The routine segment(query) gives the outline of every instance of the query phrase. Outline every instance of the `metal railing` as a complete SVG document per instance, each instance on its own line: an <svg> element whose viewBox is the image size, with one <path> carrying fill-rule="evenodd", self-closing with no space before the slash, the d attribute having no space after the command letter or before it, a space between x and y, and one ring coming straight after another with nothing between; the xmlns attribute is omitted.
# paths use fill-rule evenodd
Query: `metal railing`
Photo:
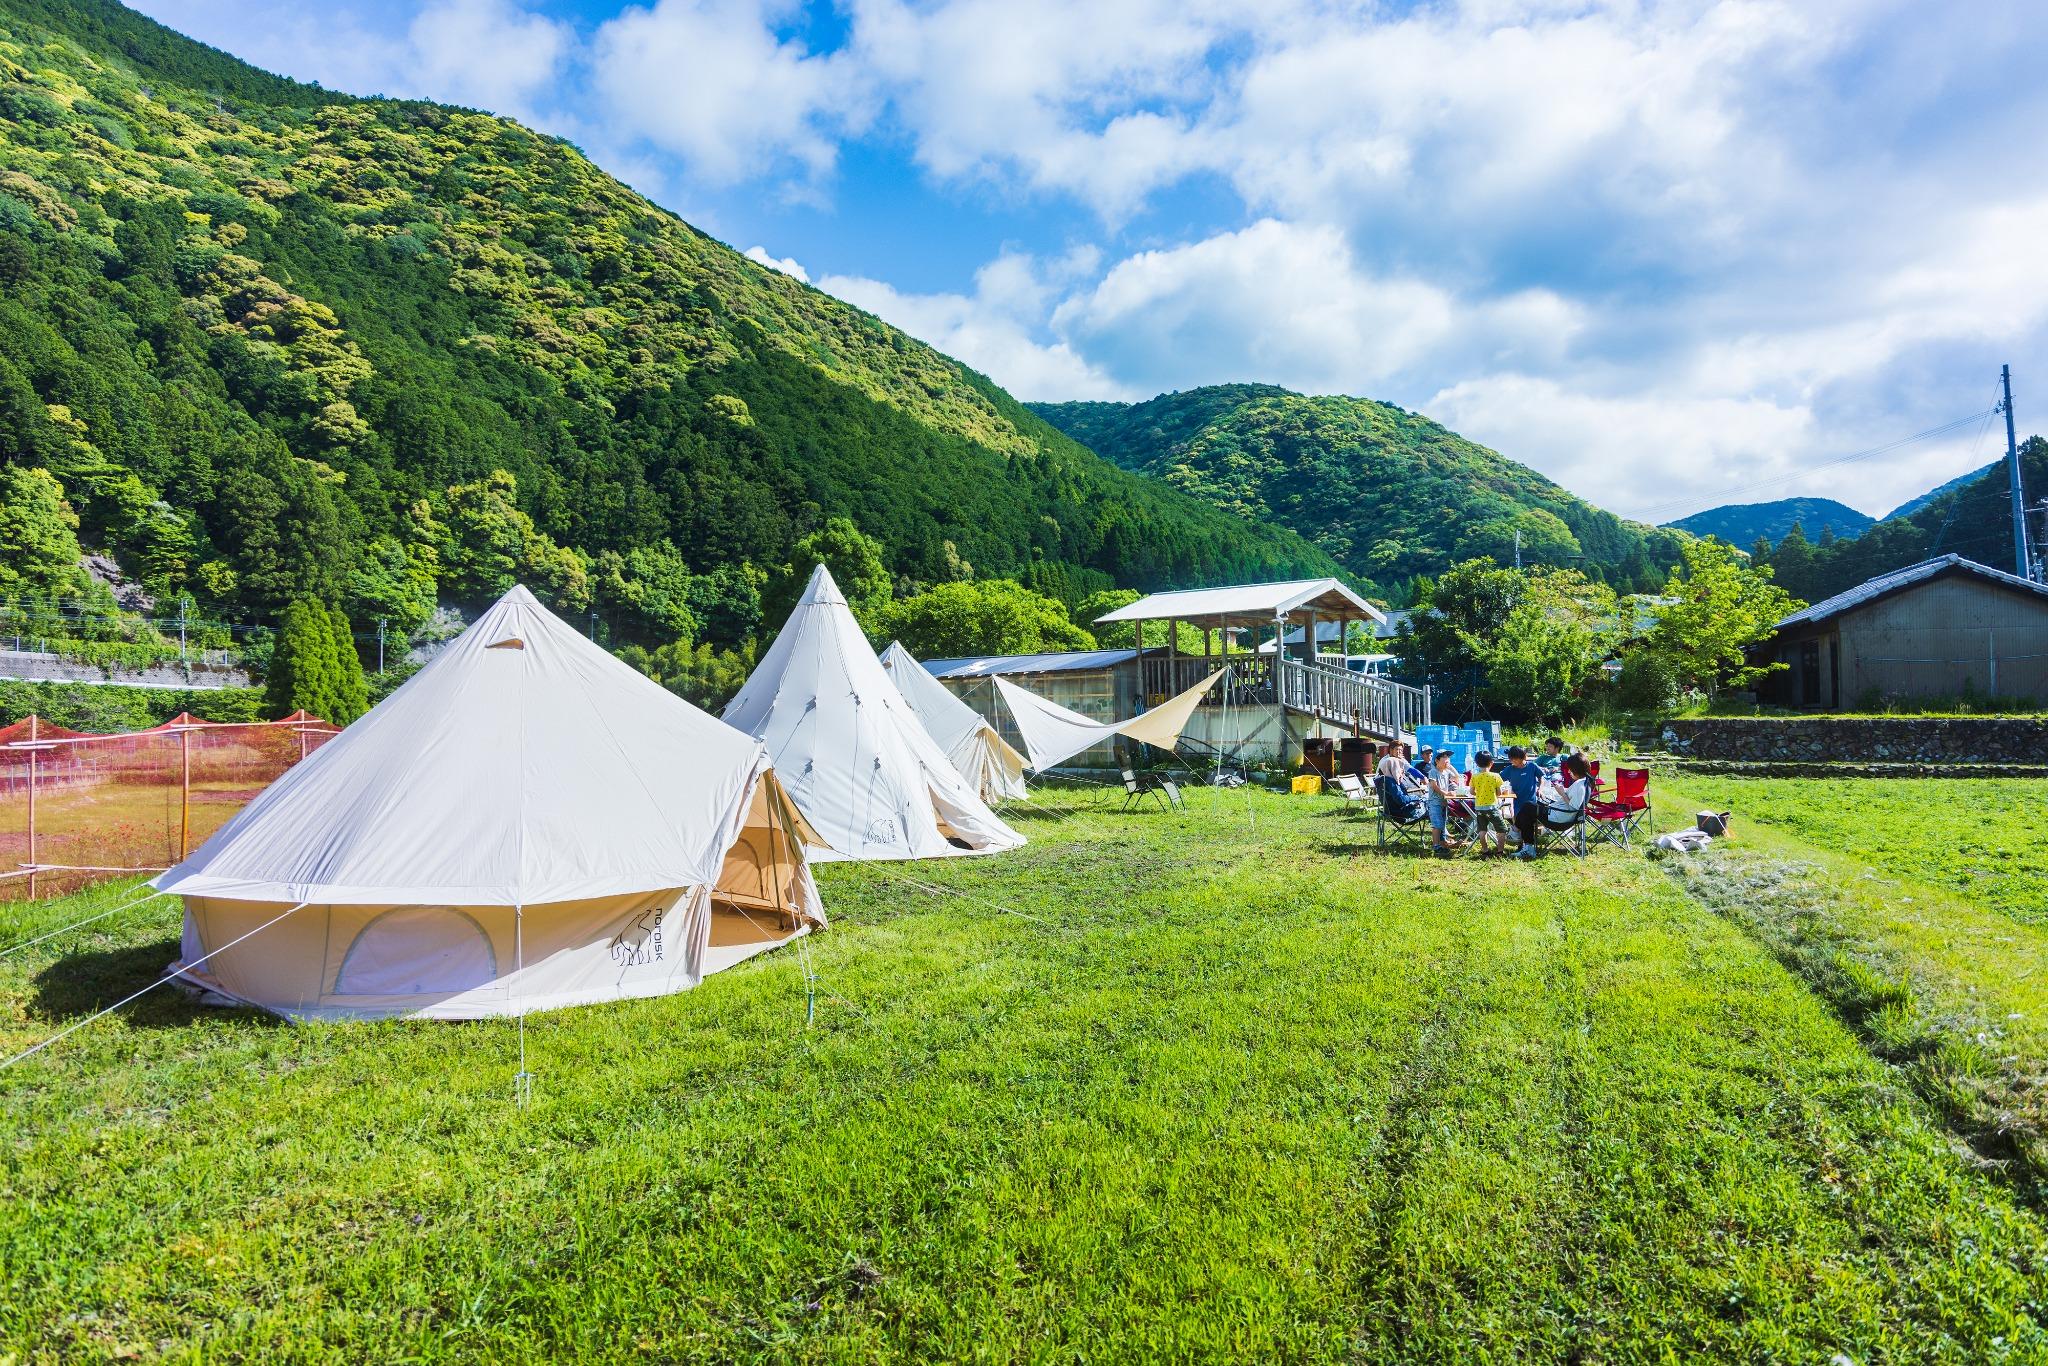
<svg viewBox="0 0 2048 1366"><path fill-rule="evenodd" d="M1276 667L1273 655L1234 654L1212 657L1145 658L1139 661L1140 687L1147 707L1155 705L1194 685L1227 662L1233 670L1231 701L1238 705L1273 705L1277 700L1295 711L1311 714L1334 725L1357 725L1363 730L1385 738L1412 736L1418 727L1432 723L1432 691L1348 670L1286 658ZM1204 698L1205 705L1220 705L1224 697L1219 689Z"/></svg>
<svg viewBox="0 0 2048 1366"><path fill-rule="evenodd" d="M1288 658L1280 662L1279 677L1280 701L1289 708L1337 725L1357 725L1363 730L1389 739L1413 735L1418 727L1431 723L1431 696L1428 687L1417 688L1394 681Z"/></svg>

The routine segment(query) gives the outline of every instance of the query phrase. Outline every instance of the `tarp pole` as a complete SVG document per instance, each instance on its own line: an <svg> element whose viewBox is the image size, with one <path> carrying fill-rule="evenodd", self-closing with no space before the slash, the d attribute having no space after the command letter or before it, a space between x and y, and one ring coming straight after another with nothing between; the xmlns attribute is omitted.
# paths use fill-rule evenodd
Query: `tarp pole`
<svg viewBox="0 0 2048 1366"><path fill-rule="evenodd" d="M523 1110L530 1102L532 1076L528 1069L526 1042L524 1028L525 1008L523 984L518 981L523 974L523 904L515 901L515 983L519 983L519 996L517 1022L519 1069L515 1077L516 1104Z"/></svg>

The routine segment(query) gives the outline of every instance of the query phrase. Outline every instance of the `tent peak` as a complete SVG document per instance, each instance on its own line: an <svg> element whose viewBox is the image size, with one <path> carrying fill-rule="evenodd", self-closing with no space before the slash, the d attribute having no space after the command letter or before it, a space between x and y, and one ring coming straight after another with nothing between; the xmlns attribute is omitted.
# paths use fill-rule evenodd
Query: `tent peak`
<svg viewBox="0 0 2048 1366"><path fill-rule="evenodd" d="M845 606L846 600L826 566L821 562L815 568L797 606L828 604Z"/></svg>

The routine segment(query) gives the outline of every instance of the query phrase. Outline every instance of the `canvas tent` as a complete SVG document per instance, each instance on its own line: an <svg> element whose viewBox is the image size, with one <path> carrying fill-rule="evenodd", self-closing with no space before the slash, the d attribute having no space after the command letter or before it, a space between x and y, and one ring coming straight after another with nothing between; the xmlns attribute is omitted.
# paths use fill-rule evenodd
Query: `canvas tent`
<svg viewBox="0 0 2048 1366"><path fill-rule="evenodd" d="M397 691L262 792L190 858L154 881L186 902L182 961L172 969L206 989L295 1018L391 1016L473 1018L672 992L826 922L803 852L807 829L784 795L761 745L675 697L593 644L516 587Z"/></svg>
<svg viewBox="0 0 2048 1366"><path fill-rule="evenodd" d="M899 642L893 642L880 659L892 682L921 725L985 802L1024 798L1027 794L1023 778L1025 757L1000 737L995 728L918 663Z"/></svg>
<svg viewBox="0 0 2048 1366"><path fill-rule="evenodd" d="M1023 845L1024 839L991 811L922 726L886 673L824 565L820 565L772 646L724 713L725 722L763 741L792 799L822 842L811 849L813 859L895 860L991 853Z"/></svg>
<svg viewBox="0 0 2048 1366"><path fill-rule="evenodd" d="M1196 684L1158 706L1124 721L1100 722L1064 708L999 676L992 678L999 695L1008 706L1024 743L1032 769L1041 773L1092 746L1119 735L1169 750L1174 748L1205 693L1226 670L1218 669Z"/></svg>

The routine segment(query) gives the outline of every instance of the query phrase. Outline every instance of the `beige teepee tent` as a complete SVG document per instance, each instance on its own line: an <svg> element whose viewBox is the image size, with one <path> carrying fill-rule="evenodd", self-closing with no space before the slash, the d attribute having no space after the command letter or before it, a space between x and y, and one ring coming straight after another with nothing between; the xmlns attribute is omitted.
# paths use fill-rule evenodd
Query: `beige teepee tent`
<svg viewBox="0 0 2048 1366"><path fill-rule="evenodd" d="M472 1018L671 992L826 922L802 847L813 837L786 799L761 745L663 690L590 642L516 587L399 690L276 782L156 886L185 898L182 974L203 988L292 1017L410 1016Z"/></svg>
<svg viewBox="0 0 2048 1366"><path fill-rule="evenodd" d="M1003 740L991 724L920 665L899 642L893 642L879 658L906 704L964 779L973 786L985 802L1024 798L1027 794L1024 778L1025 757Z"/></svg>
<svg viewBox="0 0 2048 1366"><path fill-rule="evenodd" d="M886 673L824 565L819 565L779 635L723 715L727 723L763 741L794 802L823 843L811 850L813 859L895 860L991 853L1020 846L1025 840L992 812L921 725Z"/></svg>

